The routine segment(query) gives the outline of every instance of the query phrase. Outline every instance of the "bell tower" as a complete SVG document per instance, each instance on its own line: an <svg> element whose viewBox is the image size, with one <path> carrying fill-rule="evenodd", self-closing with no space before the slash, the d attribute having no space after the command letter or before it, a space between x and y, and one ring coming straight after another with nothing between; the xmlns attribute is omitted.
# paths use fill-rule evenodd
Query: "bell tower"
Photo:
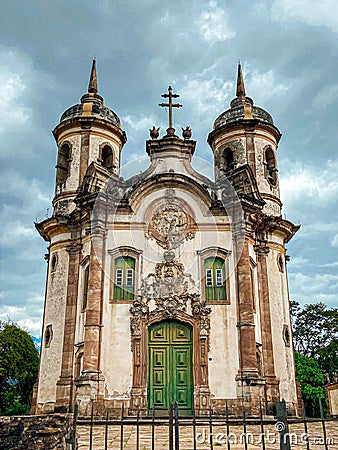
<svg viewBox="0 0 338 450"><path fill-rule="evenodd" d="M94 251L91 246L90 214L78 207L76 198L80 196L83 190L91 189L91 192L98 192L110 177L119 181L121 151L127 139L119 118L112 110L104 105L104 99L98 92L96 61L93 60L87 93L82 96L79 104L70 107L62 115L59 123L53 131L57 146L56 182L52 216L35 225L40 234L49 244L46 258L48 263L40 365L40 376L37 394L37 403L43 406L43 411L71 411L74 399L74 379L80 375L79 355L83 354L83 346L75 345L75 340L82 343L85 337L76 335L76 327L82 324L80 333L84 333L86 294L97 301L94 292L98 283L96 279L97 259L90 256ZM88 314L87 334L95 334L100 328L99 319L95 320Z"/></svg>
<svg viewBox="0 0 338 450"><path fill-rule="evenodd" d="M281 215L281 208L277 162L277 149L281 134L275 125L272 116L262 108L254 105L253 101L246 93L241 64L239 62L238 67L236 97L230 102L230 108L218 116L214 123L213 130L208 137L208 142L214 154L215 176L216 180L225 175L229 175L233 169L238 169L245 165L249 166L256 181L261 197L265 200L264 212L270 215L277 216Z"/></svg>
<svg viewBox="0 0 338 450"><path fill-rule="evenodd" d="M246 93L241 64L238 65L236 96L230 103L230 108L220 114L214 122L213 129L207 138L213 152L216 184L222 186L222 181L228 179L240 199L243 211L245 234L242 249L238 245L238 239L234 238L234 244L240 256L237 266L238 302L239 319L237 326L239 330L240 368L236 379L238 383L238 397L249 398L254 402L264 398L266 403L266 410L269 414L274 413L275 403L281 398L296 398L295 384L290 381L294 372L294 365L291 341L291 325L286 266L287 257L285 245L297 231L299 227L282 218L277 161L277 150L281 135L270 114L262 108L255 105L253 100ZM256 360L251 358L256 354Z"/></svg>
<svg viewBox="0 0 338 450"><path fill-rule="evenodd" d="M56 171L56 178L55 195L53 203L56 212L63 211L70 213L75 206L73 201L77 194L77 190L81 186L88 168L92 163L96 163L107 176L119 175L121 150L127 139L119 118L112 110L105 106L103 97L98 94L98 85L96 61L93 60L87 93L82 96L79 104L72 106L65 111L61 117L60 122L53 131L58 148Z"/></svg>

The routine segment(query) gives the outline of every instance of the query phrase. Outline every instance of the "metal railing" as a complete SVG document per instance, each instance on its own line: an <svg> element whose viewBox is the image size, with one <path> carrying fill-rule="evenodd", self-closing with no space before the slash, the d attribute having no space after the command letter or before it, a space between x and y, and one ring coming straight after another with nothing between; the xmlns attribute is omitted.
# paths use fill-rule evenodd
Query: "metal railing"
<svg viewBox="0 0 338 450"><path fill-rule="evenodd" d="M223 448L228 450L241 448L245 450L252 448L264 450L275 448L281 450L304 449L308 450L322 448L326 450L338 449L338 421L331 419L324 419L323 410L320 403L321 418L311 419L306 417L303 407L303 418L293 418L287 416L285 401L277 403L277 413L276 418L264 418L263 409L260 405L259 417L250 418L244 408L242 418L234 418L230 416L229 409L227 403L224 416L215 415L210 408L208 416L196 416L194 410L191 417L180 416L180 412L177 403L171 404L166 415L158 416L158 412L154 407L146 418L138 410L136 416L127 416L122 404L121 417L117 419L111 417L111 411L107 410L104 418L95 416L95 405L92 401L90 417L84 418L78 417L78 408L76 404L74 415L74 428L72 450L79 448L89 450L121 450L166 449L170 450L209 449ZM157 446L158 439L162 442Z"/></svg>

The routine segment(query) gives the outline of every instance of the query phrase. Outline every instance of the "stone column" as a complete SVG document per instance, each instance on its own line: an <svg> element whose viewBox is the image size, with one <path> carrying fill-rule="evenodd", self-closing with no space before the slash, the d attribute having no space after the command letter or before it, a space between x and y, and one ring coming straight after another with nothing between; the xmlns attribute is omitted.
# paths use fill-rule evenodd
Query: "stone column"
<svg viewBox="0 0 338 450"><path fill-rule="evenodd" d="M279 399L279 382L276 377L275 373L271 323L271 316L268 281L267 264L266 259L270 249L265 245L255 245L254 249L257 255L257 269L260 303L260 315L262 343L262 348L264 368L264 375L266 382L265 388L266 394L266 405L268 414L274 414L274 408L276 403Z"/></svg>
<svg viewBox="0 0 338 450"><path fill-rule="evenodd" d="M239 319L238 325L240 341L239 343L240 349L240 376L246 379L254 377L254 378L258 378L258 372L256 356L256 344L253 303L252 299L253 297L251 276L248 243L245 239L243 246L242 252L237 265L238 289L238 297Z"/></svg>
<svg viewBox="0 0 338 450"><path fill-rule="evenodd" d="M92 399L96 402L96 408L103 404L104 393L103 388L103 384L104 378L101 373L100 367L102 306L103 296L103 283L104 271L102 266L105 246L104 244L105 234L103 224L92 226L91 230L92 236L89 270L88 292L85 325L83 356L83 367L81 375L76 382L77 389L76 396L76 400L79 404L79 414L89 415L90 409L90 403ZM96 409L96 413L100 412Z"/></svg>
<svg viewBox="0 0 338 450"><path fill-rule="evenodd" d="M64 336L61 369L61 374L57 383L56 398L56 411L68 412L72 410L73 398L73 374L74 352L74 345L76 321L78 293L79 269L81 254L81 250L82 246L79 244L75 244L67 247L66 249L69 255L69 262L67 286L67 295L65 313Z"/></svg>
<svg viewBox="0 0 338 450"><path fill-rule="evenodd" d="M239 413L242 406L249 409L251 414L258 415L260 402L264 397L264 379L259 375L256 354L256 344L252 287L248 241L244 240L243 249L237 265L238 295L238 325L239 333L239 353L240 363L239 372L236 378L237 382L238 392L237 390Z"/></svg>

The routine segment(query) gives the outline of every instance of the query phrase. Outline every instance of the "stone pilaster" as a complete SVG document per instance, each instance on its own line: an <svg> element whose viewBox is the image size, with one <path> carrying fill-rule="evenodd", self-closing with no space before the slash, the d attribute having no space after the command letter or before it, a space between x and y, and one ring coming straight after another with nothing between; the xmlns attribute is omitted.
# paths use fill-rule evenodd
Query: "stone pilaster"
<svg viewBox="0 0 338 450"><path fill-rule="evenodd" d="M238 401L241 406L249 409L252 414L259 414L259 405L264 397L264 380L259 375L256 356L256 343L253 302L253 298L248 241L244 240L243 247L237 266L238 294L238 322L237 326L239 330L239 355L240 365L238 374L236 378L237 384L237 391Z"/></svg>
<svg viewBox="0 0 338 450"><path fill-rule="evenodd" d="M88 415L90 401L94 400L98 403L103 403L104 394L103 389L103 384L104 378L101 373L100 366L101 339L103 288L103 283L104 271L102 265L104 254L105 243L104 228L98 225L91 228L92 237L89 270L88 292L85 325L83 359L83 367L81 375L76 382L77 389L76 394L76 400L79 404L79 414Z"/></svg>
<svg viewBox="0 0 338 450"><path fill-rule="evenodd" d="M255 335L254 312L252 298L253 297L252 288L248 242L244 241L242 252L237 265L238 287L238 299L239 319L238 323L240 342L239 341L240 351L240 371L239 375L245 378L258 377L258 371L256 357L256 342Z"/></svg>
<svg viewBox="0 0 338 450"><path fill-rule="evenodd" d="M259 287L261 327L262 345L264 368L264 377L266 381L265 387L266 407L268 414L273 414L276 402L279 400L279 382L276 377L275 372L273 348L271 324L271 316L268 281L267 264L266 259L270 249L265 245L256 245L254 248L257 255L257 271Z"/></svg>
<svg viewBox="0 0 338 450"><path fill-rule="evenodd" d="M69 255L69 262L67 288L67 294L65 316L64 333L61 372L60 378L57 382L56 399L56 411L69 412L72 410L73 398L73 373L74 351L74 345L77 307L79 272L79 266L82 246L79 244L75 244L67 247L66 249Z"/></svg>

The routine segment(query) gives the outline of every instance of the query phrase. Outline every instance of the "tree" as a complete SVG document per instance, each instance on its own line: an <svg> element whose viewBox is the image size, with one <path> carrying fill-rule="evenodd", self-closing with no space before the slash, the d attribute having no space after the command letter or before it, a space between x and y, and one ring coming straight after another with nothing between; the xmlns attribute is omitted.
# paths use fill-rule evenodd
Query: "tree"
<svg viewBox="0 0 338 450"><path fill-rule="evenodd" d="M0 321L0 414L6 415L23 414L29 413L33 386L36 380L38 371L39 356L38 352L30 335L15 324L11 323L5 323Z"/></svg>
<svg viewBox="0 0 338 450"><path fill-rule="evenodd" d="M324 399L324 407L327 407L326 393L323 387L325 383L336 382L338 374L338 308L327 309L323 303L319 303L307 305L302 309L298 302L293 301L291 304L291 310L293 326L293 334L295 351L296 372L298 381L300 382L303 399L306 405L307 413L312 416L319 414L318 399Z"/></svg>
<svg viewBox="0 0 338 450"><path fill-rule="evenodd" d="M315 359L301 355L297 352L295 352L296 374L298 380L301 386L301 391L303 399L308 415L313 417L318 416L319 410L318 399L325 399L326 395L325 390L323 387L325 380L320 367L318 363Z"/></svg>
<svg viewBox="0 0 338 450"><path fill-rule="evenodd" d="M330 345L331 341L338 338L338 308L326 309L326 305L320 302L318 303L306 305L301 309L300 304L295 301L291 301L291 312L293 320L293 333L295 349L296 351L305 356L317 359L318 357L318 350L327 346Z"/></svg>
<svg viewBox="0 0 338 450"><path fill-rule="evenodd" d="M337 382L338 380L338 339L334 337L328 346L317 349L318 362L323 372L326 376L328 382Z"/></svg>

